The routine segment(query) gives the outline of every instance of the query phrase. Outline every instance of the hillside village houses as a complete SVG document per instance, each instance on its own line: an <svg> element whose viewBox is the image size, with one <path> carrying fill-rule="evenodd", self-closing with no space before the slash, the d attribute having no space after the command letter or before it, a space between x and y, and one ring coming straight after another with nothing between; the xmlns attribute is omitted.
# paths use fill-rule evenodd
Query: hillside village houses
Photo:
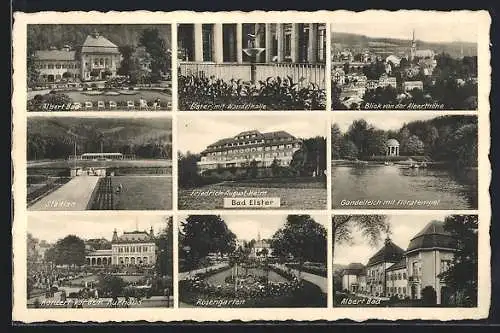
<svg viewBox="0 0 500 333"><path fill-rule="evenodd" d="M402 299L408 298L413 300L422 298L422 290L429 285L435 290L437 304L450 304L452 295L451 290L438 275L446 271L450 266L456 249L456 241L449 232L444 230L444 222L435 220L430 222L410 240L408 247L404 250L387 238L383 247L376 252L368 261L366 265L359 263L350 263L342 272L342 289L350 293L365 296L386 298L395 297Z"/></svg>
<svg viewBox="0 0 500 333"><path fill-rule="evenodd" d="M354 54L354 50L345 50L332 52L332 82L338 86L342 87L340 99L348 106L353 103L362 98L367 90L391 86L399 90L396 79L393 73L394 68L399 67L402 59L405 58L408 62L413 63L416 58L418 59L418 64L411 64L406 71L406 77L410 78L416 76L422 71L424 75L431 76L437 64L434 50L426 50L418 49L415 37L414 31L408 52L403 55L388 54L384 51L380 50L380 54L370 53L374 51L364 50L357 50L359 56L355 59ZM368 80L363 73L363 67L378 61L384 61L385 71L378 79L372 80ZM407 93L416 88L422 90L424 82L407 80L406 82L402 82L403 92ZM348 71L346 74L346 67L348 67Z"/></svg>
<svg viewBox="0 0 500 333"><path fill-rule="evenodd" d="M252 68L251 63L255 63L256 80L264 80L268 77L282 77L291 76L295 83L302 79L308 84L313 83L318 84L321 88L325 88L326 34L326 25L321 23L288 24L282 23L242 23L228 24L216 23L214 24L180 24L178 29L180 57L179 61L179 74L184 75L191 75L209 77L214 76L219 79L228 80L233 79L237 80L250 81Z"/></svg>
<svg viewBox="0 0 500 333"><path fill-rule="evenodd" d="M87 36L82 45L75 48L69 45L65 45L60 49L51 46L48 50L36 50L34 54L34 61L36 69L39 71L39 82L56 83L62 81L76 82L80 81L101 80L105 80L112 77L116 77L121 64L122 58L119 47L104 36L95 31ZM139 47L134 51L135 55L139 60L139 64L142 70L151 71L151 59L143 47Z"/></svg>
<svg viewBox="0 0 500 333"><path fill-rule="evenodd" d="M284 131L262 133L257 130L252 130L239 133L233 137L225 138L209 145L205 150L201 152L201 159L197 164L199 173L219 168L239 168L249 166L254 159L257 163L257 167L270 167L275 160L281 166L288 166L292 160L294 153L302 147L301 140Z"/></svg>

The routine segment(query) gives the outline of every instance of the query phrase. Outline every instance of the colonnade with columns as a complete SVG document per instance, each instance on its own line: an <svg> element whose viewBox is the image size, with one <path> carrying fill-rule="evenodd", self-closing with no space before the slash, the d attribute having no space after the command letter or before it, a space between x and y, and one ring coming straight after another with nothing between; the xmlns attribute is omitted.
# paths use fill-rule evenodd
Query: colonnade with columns
<svg viewBox="0 0 500 333"><path fill-rule="evenodd" d="M183 26L192 26L192 36L183 36L186 40L181 42L181 46L188 46L192 51L187 61L202 62L207 61L217 63L232 62L240 64L244 62L244 49L253 47L265 49L255 61L268 63L275 62L307 63L314 64L325 61L324 56L324 47L326 39L325 25L314 23L293 23L289 24L279 23L254 23L252 28L243 23L225 24L221 23L209 24L197 23ZM245 33L254 35L256 37L246 37ZM254 43L249 42L254 38ZM302 49L307 45L307 50Z"/></svg>

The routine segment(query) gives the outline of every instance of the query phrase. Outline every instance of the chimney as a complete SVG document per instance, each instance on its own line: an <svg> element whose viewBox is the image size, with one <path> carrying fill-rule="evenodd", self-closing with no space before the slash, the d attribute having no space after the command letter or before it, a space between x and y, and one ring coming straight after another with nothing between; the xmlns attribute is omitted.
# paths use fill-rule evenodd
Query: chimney
<svg viewBox="0 0 500 333"><path fill-rule="evenodd" d="M115 228L113 234L112 238L112 242L114 242L118 240L117 231Z"/></svg>
<svg viewBox="0 0 500 333"><path fill-rule="evenodd" d="M153 237L154 237L154 231L152 226L151 225L150 232L150 236Z"/></svg>

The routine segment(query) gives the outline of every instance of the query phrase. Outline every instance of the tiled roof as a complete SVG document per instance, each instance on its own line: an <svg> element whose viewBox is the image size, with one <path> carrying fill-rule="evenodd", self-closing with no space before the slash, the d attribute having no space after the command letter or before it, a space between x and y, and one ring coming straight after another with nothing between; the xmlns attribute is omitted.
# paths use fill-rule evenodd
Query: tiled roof
<svg viewBox="0 0 500 333"><path fill-rule="evenodd" d="M363 264L359 263L351 263L342 271L342 275L361 275L364 271L365 267Z"/></svg>
<svg viewBox="0 0 500 333"><path fill-rule="evenodd" d="M406 268L406 259L404 256L400 261L396 263L387 269L387 271L392 271L400 269L402 269Z"/></svg>
<svg viewBox="0 0 500 333"><path fill-rule="evenodd" d="M118 46L113 43L101 35L91 34L86 37L86 38L83 44L82 49L82 53L104 52L107 53L119 53Z"/></svg>
<svg viewBox="0 0 500 333"><path fill-rule="evenodd" d="M215 151L222 150L214 148L217 146L221 146L226 144L235 143L239 143L258 140L266 140L287 139L286 141L282 141L282 143L292 143L298 141L294 136L285 131L278 131L272 132L262 133L256 130L249 131L245 131L238 134L233 137L221 139L212 144L208 145L206 150L203 152L210 151ZM245 136L248 135L257 135L253 138L238 139L238 137ZM251 147L249 144L244 147Z"/></svg>
<svg viewBox="0 0 500 333"><path fill-rule="evenodd" d="M77 60L75 56L76 52L75 51L55 50L45 50L41 51L37 51L35 52L35 56L37 60L47 60L70 61Z"/></svg>
<svg viewBox="0 0 500 333"><path fill-rule="evenodd" d="M120 237L119 236L117 241L113 241L113 243L126 243L137 242L152 241L155 239L148 232L144 231L134 231L132 232L124 232Z"/></svg>
<svg viewBox="0 0 500 333"><path fill-rule="evenodd" d="M371 266L380 263L384 262L391 263L396 263L400 261L404 254L404 250L395 244L388 238L387 238L383 247L374 255L369 259L367 266Z"/></svg>
<svg viewBox="0 0 500 333"><path fill-rule="evenodd" d="M433 220L426 225L415 237L411 239L408 247L407 251L422 250L436 248L456 249L457 245L455 240L450 233L444 230L444 222L435 220Z"/></svg>

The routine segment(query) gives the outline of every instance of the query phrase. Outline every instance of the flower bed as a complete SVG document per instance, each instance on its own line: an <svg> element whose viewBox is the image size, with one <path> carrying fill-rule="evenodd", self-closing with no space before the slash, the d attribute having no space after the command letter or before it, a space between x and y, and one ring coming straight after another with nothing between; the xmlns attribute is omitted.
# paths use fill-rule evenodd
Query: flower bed
<svg viewBox="0 0 500 333"><path fill-rule="evenodd" d="M294 82L291 77L283 78L278 77L274 78L270 77L255 84L232 79L228 82L220 79L192 76L184 76L180 75L178 80L179 84L179 110L186 110L300 110L324 110L326 103L325 91L314 84L304 85Z"/></svg>

